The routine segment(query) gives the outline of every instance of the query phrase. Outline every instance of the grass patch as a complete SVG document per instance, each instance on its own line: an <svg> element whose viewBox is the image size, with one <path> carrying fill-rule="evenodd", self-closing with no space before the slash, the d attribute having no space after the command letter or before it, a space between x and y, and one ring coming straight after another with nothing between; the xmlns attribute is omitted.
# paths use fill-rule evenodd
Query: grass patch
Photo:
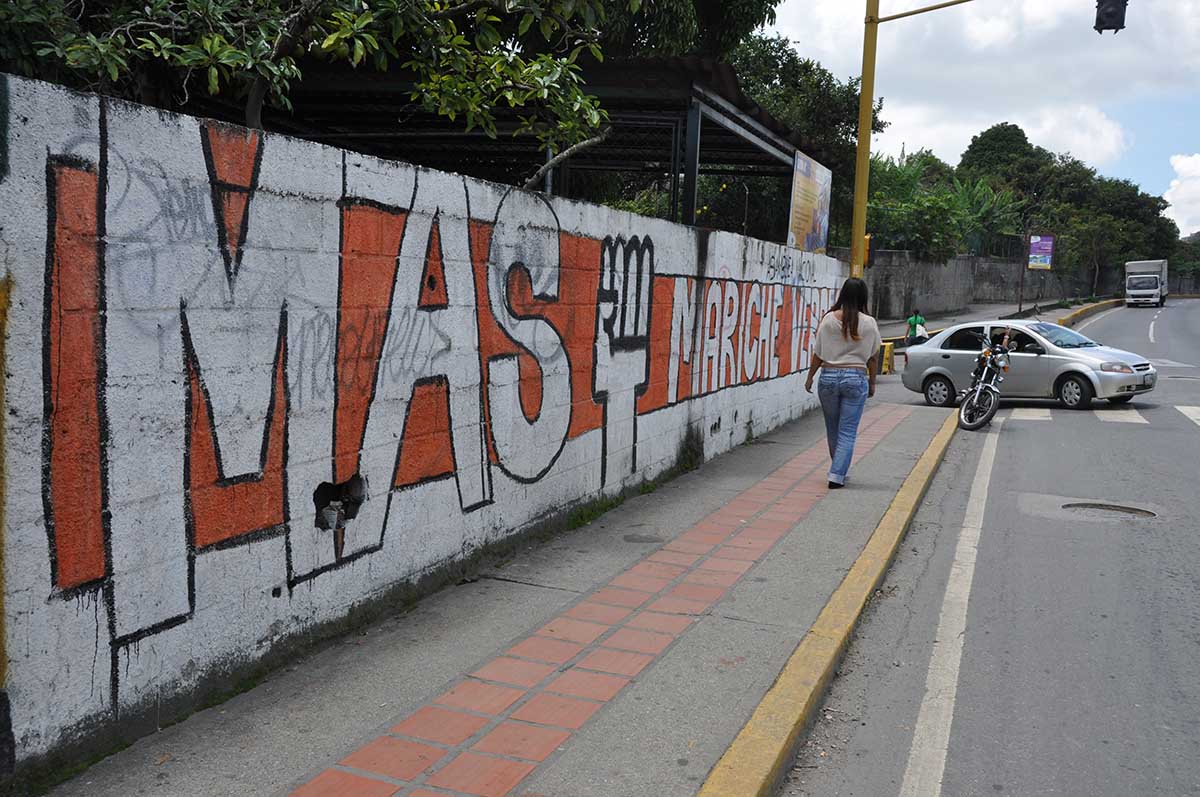
<svg viewBox="0 0 1200 797"><path fill-rule="evenodd" d="M601 516L623 504L625 499L622 495L609 498L604 498L589 502L573 510L568 517L566 523L567 530L576 530L592 522Z"/></svg>

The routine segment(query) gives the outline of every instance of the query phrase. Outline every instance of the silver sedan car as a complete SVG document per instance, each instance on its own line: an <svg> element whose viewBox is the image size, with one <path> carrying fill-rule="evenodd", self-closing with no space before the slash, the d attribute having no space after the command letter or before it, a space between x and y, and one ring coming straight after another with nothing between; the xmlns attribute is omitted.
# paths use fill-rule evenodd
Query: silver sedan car
<svg viewBox="0 0 1200 797"><path fill-rule="evenodd" d="M1011 325L1010 369L1001 388L1002 397L1056 399L1067 408L1086 409L1096 397L1114 403L1127 403L1137 395L1153 390L1157 382L1156 370L1151 363L1139 355L1101 345L1074 331L1056 324L1034 320L965 323L946 329L922 344L909 348L902 380L907 389L924 394L927 403L936 406L949 406L954 403L958 392L970 386L977 357L982 348L982 335L998 341Z"/></svg>

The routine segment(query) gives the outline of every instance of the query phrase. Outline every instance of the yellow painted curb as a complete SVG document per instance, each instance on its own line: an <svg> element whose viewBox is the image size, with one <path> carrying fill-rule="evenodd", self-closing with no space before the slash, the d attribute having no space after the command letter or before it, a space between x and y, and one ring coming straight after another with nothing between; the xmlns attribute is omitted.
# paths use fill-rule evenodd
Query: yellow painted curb
<svg viewBox="0 0 1200 797"><path fill-rule="evenodd" d="M1124 299L1113 299L1099 302L1085 306L1065 316L1060 317L1057 323L1062 326L1067 327L1071 327L1080 321L1104 310L1124 304Z"/></svg>
<svg viewBox="0 0 1200 797"><path fill-rule="evenodd" d="M823 700L828 681L871 594L881 582L925 494L957 428L957 415L949 416L902 485L867 544L742 730L710 773L697 797L770 797L793 754L800 735Z"/></svg>
<svg viewBox="0 0 1200 797"><path fill-rule="evenodd" d="M895 373L894 354L895 347L893 343L884 342L882 349L882 361L880 364L879 374L885 375Z"/></svg>

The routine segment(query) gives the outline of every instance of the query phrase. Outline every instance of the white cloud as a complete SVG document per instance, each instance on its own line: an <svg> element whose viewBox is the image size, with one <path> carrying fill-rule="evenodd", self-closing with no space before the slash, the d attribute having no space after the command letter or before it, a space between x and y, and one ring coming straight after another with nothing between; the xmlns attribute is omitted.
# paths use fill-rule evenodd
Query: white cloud
<svg viewBox="0 0 1200 797"><path fill-rule="evenodd" d="M1176 175L1163 197L1172 205L1166 214L1176 221L1182 235L1186 236L1200 231L1200 153L1189 155L1175 155L1169 159Z"/></svg>
<svg viewBox="0 0 1200 797"><path fill-rule="evenodd" d="M892 125L873 140L873 150L895 156L903 149L910 153L918 149L930 149L952 165L956 164L973 137L992 125L1004 121L1016 123L1024 129L1033 142L1054 152L1068 152L1094 166L1102 167L1116 161L1130 146L1130 137L1118 123L1096 107L1088 105L1046 107L1033 111L1018 110L1010 117L993 116L984 111L948 109L941 106L928 104L913 105L899 101L885 104L885 117Z"/></svg>
<svg viewBox="0 0 1200 797"><path fill-rule="evenodd" d="M1023 125L1035 144L1070 153L1099 168L1113 166L1137 144L1116 118L1124 103L1180 104L1200 95L1200 0L1159 0L1131 4L1125 31L1100 37L1093 30L1095 4L1078 0L981 0L885 24L880 29L876 95L884 99L883 117L893 125L878 140L877 151L897 154L903 142L909 151L925 146L954 165L972 136L997 123L1009 121ZM776 30L791 39L801 54L819 61L841 79L857 76L861 70L862 0L784 0L778 8ZM884 15L928 5L930 0L883 0Z"/></svg>
<svg viewBox="0 0 1200 797"><path fill-rule="evenodd" d="M876 136L873 142L873 151L896 156L903 150L911 153L919 149L929 149L952 164L957 164L959 157L969 144L972 137L994 123L987 116L968 113L948 114L938 106L897 101L886 104L884 118L891 123L885 132Z"/></svg>
<svg viewBox="0 0 1200 797"><path fill-rule="evenodd" d="M1010 45L1016 40L1018 33L1017 21L1008 16L1002 16L991 14L974 14L969 16L965 26L968 39L975 47L986 48Z"/></svg>
<svg viewBox="0 0 1200 797"><path fill-rule="evenodd" d="M1035 29L1042 29L1051 28L1058 24L1063 19L1073 16L1075 10L1080 5L1078 0L1023 0L1021 8L1022 19L1026 26Z"/></svg>
<svg viewBox="0 0 1200 797"><path fill-rule="evenodd" d="M1091 105L1080 105L1072 107L1054 107L1041 109L1035 116L1018 119L1032 140L1054 152L1067 152L1093 165L1102 167L1116 161L1129 147L1129 138L1121 126L1099 109Z"/></svg>

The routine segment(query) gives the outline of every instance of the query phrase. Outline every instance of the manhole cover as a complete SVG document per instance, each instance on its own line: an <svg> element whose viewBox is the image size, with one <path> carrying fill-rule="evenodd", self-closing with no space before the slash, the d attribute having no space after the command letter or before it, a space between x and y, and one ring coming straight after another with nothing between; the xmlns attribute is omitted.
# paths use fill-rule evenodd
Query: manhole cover
<svg viewBox="0 0 1200 797"><path fill-rule="evenodd" d="M1136 507L1103 503L1078 502L1063 504L1062 509L1088 513L1108 513L1130 515L1140 517L1153 518L1158 516L1154 512Z"/></svg>

